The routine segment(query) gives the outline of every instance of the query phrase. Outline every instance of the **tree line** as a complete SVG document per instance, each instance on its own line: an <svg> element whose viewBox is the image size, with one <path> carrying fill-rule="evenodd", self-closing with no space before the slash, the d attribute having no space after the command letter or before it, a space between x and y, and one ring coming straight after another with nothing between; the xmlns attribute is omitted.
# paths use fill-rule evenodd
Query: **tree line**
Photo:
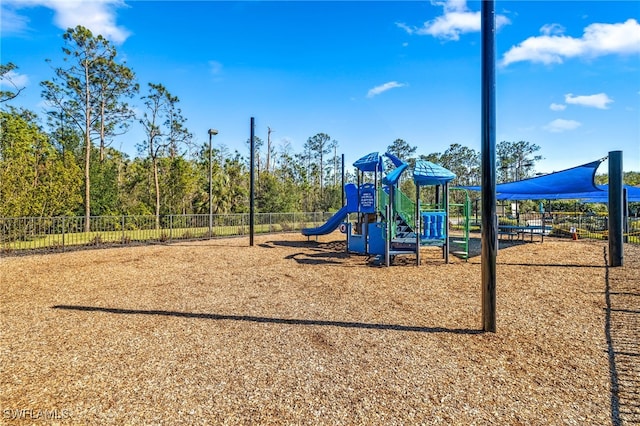
<svg viewBox="0 0 640 426"><path fill-rule="evenodd" d="M222 145L212 148L211 178L209 174L209 145L196 143L180 108L180 99L160 82L148 82L142 94L134 72L123 61L116 61L117 51L107 39L81 26L67 30L63 36L62 66L53 69L53 78L40 83L42 97L46 106L43 119L31 111L10 106L9 102L18 98L23 89L12 83L11 76L17 65L10 63L0 65L0 76L8 89L0 91L0 217L77 215L86 217L85 226L89 229L91 215L155 215L157 223L164 214L206 214L211 202L214 213L240 213L248 210L249 157ZM257 211L264 212L325 211L339 208L342 197L341 174L342 166L338 142L325 133L319 133L308 138L301 152L295 153L288 142L274 146L269 127L266 145L259 137L255 137L257 174L255 199ZM412 165L416 159L425 159L446 167L457 175L454 185L476 185L480 183L480 153L455 142L445 152L416 156L417 147L397 138L386 149ZM535 175L535 163L542 159L539 146L526 141L504 141L497 144L498 182L518 180ZM135 122L143 128L145 139L137 144L138 157L132 158L111 146L115 138L124 134ZM407 194L413 194L412 181L408 177L400 183ZM129 103L133 99L139 99L144 109L137 114ZM353 180L353 173L347 170L347 181ZM209 201L209 179L213 195Z"/></svg>
<svg viewBox="0 0 640 426"><path fill-rule="evenodd" d="M211 177L209 177L209 146L196 144L180 108L180 99L161 83L149 81L143 94L133 71L123 61L116 61L117 51L107 39L81 26L67 30L63 36L63 65L53 69L53 78L40 83L46 109L43 120L34 112L9 106L7 102L18 98L22 89L12 82L10 73L19 67L12 63L2 64L0 70L5 89L0 94L0 174L0 216L36 216L83 215L88 230L91 215L130 214L154 214L158 220L162 214L208 213L210 184L212 188L211 204L215 213L244 212L248 203L248 160L237 151L231 152L223 145L212 149ZM257 210L265 212L327 210L339 206L341 195L340 181L337 177L342 166L337 155L338 142L325 133L318 133L307 140L302 153L294 153L288 143L276 148L269 142L265 152L261 138L256 138L258 174L256 200ZM145 140L137 144L138 156L132 159L111 146L114 139L123 134L136 122L144 129ZM129 102L138 96L145 108L137 115Z"/></svg>

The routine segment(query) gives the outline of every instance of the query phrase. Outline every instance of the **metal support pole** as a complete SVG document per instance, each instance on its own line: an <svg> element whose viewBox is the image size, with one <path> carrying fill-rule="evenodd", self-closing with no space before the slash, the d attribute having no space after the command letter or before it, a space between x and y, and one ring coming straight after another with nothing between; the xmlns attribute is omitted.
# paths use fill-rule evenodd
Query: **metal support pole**
<svg viewBox="0 0 640 426"><path fill-rule="evenodd" d="M208 129L209 138L208 155L209 171L208 175L209 197L209 225L208 235L211 239L213 234L212 227L213 218L212 195L212 137L218 133L218 131L214 129Z"/></svg>
<svg viewBox="0 0 640 426"><path fill-rule="evenodd" d="M249 222L250 242L250 246L254 246L254 231L255 209L254 201L255 181L255 151L254 130L255 124L254 117L251 117L250 122L250 218Z"/></svg>
<svg viewBox="0 0 640 426"><path fill-rule="evenodd" d="M416 243L416 263L419 267L421 262L420 256L421 230L420 205L420 185L416 183L416 200L415 217L414 224L415 222Z"/></svg>
<svg viewBox="0 0 640 426"><path fill-rule="evenodd" d="M209 227L208 234L209 238L213 237L212 236L212 178L212 134L210 131L209 134L208 160L209 166L208 181L209 199L209 214L208 229Z"/></svg>
<svg viewBox="0 0 640 426"><path fill-rule="evenodd" d="M385 209L386 221L385 219L386 224L385 229L386 236L385 241L385 264L388 268L390 265L390 259L391 239L392 235L391 228L391 207L390 203L386 205Z"/></svg>
<svg viewBox="0 0 640 426"><path fill-rule="evenodd" d="M623 171L623 162L622 151L610 151L608 158L608 172L609 176L608 195L609 225L608 223L609 253L609 266L615 267L618 266L623 266Z"/></svg>
<svg viewBox="0 0 640 426"><path fill-rule="evenodd" d="M624 234L623 241L624 243L628 243L629 225L629 213L628 196L627 189L623 187L623 236Z"/></svg>
<svg viewBox="0 0 640 426"><path fill-rule="evenodd" d="M497 227L496 204L495 143L495 127L496 123L495 110L495 2L491 0L482 1L481 14L482 64L482 94L481 113L482 119L481 142L481 198L482 202L481 229L482 236L481 241L482 309L482 327L484 331L496 332L496 287Z"/></svg>
<svg viewBox="0 0 640 426"><path fill-rule="evenodd" d="M342 198L341 197L342 204L340 205L345 206L345 171L344 158L344 154L342 154L341 157L341 192Z"/></svg>
<svg viewBox="0 0 640 426"><path fill-rule="evenodd" d="M444 251L444 255L445 263L449 263L450 240L449 235L450 230L449 227L449 212L450 208L449 203L449 184L445 183L443 186L443 200L444 204L445 214L444 221L445 219L444 228L445 234Z"/></svg>

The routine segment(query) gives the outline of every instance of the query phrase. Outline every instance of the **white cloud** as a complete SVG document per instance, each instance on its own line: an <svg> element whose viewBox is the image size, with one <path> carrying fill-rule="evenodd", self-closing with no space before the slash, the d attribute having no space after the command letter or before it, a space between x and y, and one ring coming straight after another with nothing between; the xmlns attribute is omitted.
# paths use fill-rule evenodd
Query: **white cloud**
<svg viewBox="0 0 640 426"><path fill-rule="evenodd" d="M503 55L501 65L506 66L512 63L524 61L537 62L545 64L560 63L569 58L580 57L592 58L612 54L618 54L623 55L627 54L640 53L640 24L634 19L629 19L623 23L610 24L598 23L591 24L585 28L582 37L574 38L563 34L564 29L556 24L546 25L541 29L542 36L530 37L518 45L513 47Z"/></svg>
<svg viewBox="0 0 640 426"><path fill-rule="evenodd" d="M64 30L81 25L91 30L94 35L101 35L119 45L128 38L130 32L123 27L117 25L115 9L126 6L123 0L94 0L90 1L82 0L4 0L5 5L11 7L15 10L27 7L45 7L54 10L54 24ZM5 16L2 20L4 32ZM8 8L3 7L3 15ZM23 21L23 27L27 24Z"/></svg>
<svg viewBox="0 0 640 426"><path fill-rule="evenodd" d="M400 22L395 22L396 26L404 30L409 34L413 34L415 31L415 27L411 27L404 23Z"/></svg>
<svg viewBox="0 0 640 426"><path fill-rule="evenodd" d="M566 131L574 130L583 124L579 122L574 120L556 119L546 125L544 128L546 130L553 133L560 133Z"/></svg>
<svg viewBox="0 0 640 426"><path fill-rule="evenodd" d="M564 33L565 29L564 27L559 24L546 24L541 27L540 32L545 35L549 36L550 35L556 35Z"/></svg>
<svg viewBox="0 0 640 426"><path fill-rule="evenodd" d="M4 78L0 78L0 86L6 86L4 87L12 86L18 88L27 87L29 80L27 74L19 74L14 71L10 71L2 77Z"/></svg>
<svg viewBox="0 0 640 426"><path fill-rule="evenodd" d="M614 102L613 100L608 97L605 93L601 93L592 95L574 96L570 93L565 95L565 102L568 104L572 104L601 109L608 109L608 104Z"/></svg>
<svg viewBox="0 0 640 426"><path fill-rule="evenodd" d="M390 90L394 88L398 88L406 86L407 85L403 83L399 83L395 81L391 81L375 87L369 90L367 94L367 98L371 98L384 92Z"/></svg>
<svg viewBox="0 0 640 426"><path fill-rule="evenodd" d="M217 61L212 60L208 62L209 67L211 75L217 76L221 74L222 72L223 64Z"/></svg>
<svg viewBox="0 0 640 426"><path fill-rule="evenodd" d="M0 26L2 29L3 36L17 34L22 34L28 27L29 19L16 13L15 10L10 9L3 4L0 8Z"/></svg>
<svg viewBox="0 0 640 426"><path fill-rule="evenodd" d="M466 4L466 0L458 0L436 1L432 0L431 4L435 6L439 6L443 7L443 15L424 23L422 27L412 27L402 23L395 23L398 27L404 29L408 34L427 35L447 40L458 40L461 34L472 32L479 32L481 29L481 11L473 12L468 9ZM498 28L510 23L509 19L502 15L496 15L496 25Z"/></svg>
<svg viewBox="0 0 640 426"><path fill-rule="evenodd" d="M566 109L566 105L562 104L560 104L552 103L549 108L554 111L562 111Z"/></svg>

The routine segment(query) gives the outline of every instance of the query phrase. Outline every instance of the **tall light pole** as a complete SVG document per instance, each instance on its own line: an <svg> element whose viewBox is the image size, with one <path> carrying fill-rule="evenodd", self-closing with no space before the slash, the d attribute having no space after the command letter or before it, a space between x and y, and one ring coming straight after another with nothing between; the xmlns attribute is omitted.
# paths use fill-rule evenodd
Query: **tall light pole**
<svg viewBox="0 0 640 426"><path fill-rule="evenodd" d="M212 238L212 220L213 216L212 197L212 137L218 134L218 131L215 129L208 129L209 139L209 147L208 160L209 164L208 183L209 199L208 204L209 202L209 238Z"/></svg>

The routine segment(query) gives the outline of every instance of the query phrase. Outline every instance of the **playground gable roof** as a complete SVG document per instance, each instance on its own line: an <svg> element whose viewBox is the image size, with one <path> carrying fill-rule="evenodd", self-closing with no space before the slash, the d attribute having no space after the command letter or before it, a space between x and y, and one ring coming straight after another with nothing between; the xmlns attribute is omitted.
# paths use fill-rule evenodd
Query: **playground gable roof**
<svg viewBox="0 0 640 426"><path fill-rule="evenodd" d="M440 185L452 181L456 176L454 173L441 166L426 160L418 160L416 163L413 174L414 181L418 185Z"/></svg>
<svg viewBox="0 0 640 426"><path fill-rule="evenodd" d="M382 159L378 152L372 152L362 157L352 164L360 171L365 172L382 171Z"/></svg>

